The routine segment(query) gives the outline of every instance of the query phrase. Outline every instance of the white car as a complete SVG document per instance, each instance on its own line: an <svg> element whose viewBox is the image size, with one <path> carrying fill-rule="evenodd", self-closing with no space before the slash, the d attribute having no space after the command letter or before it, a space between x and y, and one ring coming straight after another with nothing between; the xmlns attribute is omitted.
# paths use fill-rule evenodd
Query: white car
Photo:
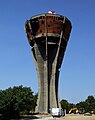
<svg viewBox="0 0 95 120"><path fill-rule="evenodd" d="M64 116L65 115L63 109L61 108L52 108L51 110L51 114L53 117L57 117Z"/></svg>

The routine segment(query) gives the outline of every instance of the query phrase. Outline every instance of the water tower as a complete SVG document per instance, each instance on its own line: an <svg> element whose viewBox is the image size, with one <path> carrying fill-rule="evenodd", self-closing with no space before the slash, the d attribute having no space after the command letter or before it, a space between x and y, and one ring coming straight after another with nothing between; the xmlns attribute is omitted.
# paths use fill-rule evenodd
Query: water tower
<svg viewBox="0 0 95 120"><path fill-rule="evenodd" d="M48 14L42 14L31 17L29 21L28 19L25 24L25 32L26 30L28 40L31 47L32 52L35 64L38 77L38 99L37 103L36 112L44 113L48 113L48 111L51 107L52 108L60 107L60 105L58 97L58 82L60 69L64 55L68 41L70 34L72 26L70 21L64 16L56 14L52 14L46 13Z"/></svg>

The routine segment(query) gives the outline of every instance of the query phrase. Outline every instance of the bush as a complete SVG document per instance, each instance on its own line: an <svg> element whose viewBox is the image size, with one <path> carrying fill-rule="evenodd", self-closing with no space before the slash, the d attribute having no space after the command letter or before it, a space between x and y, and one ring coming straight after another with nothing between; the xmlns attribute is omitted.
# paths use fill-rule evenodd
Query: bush
<svg viewBox="0 0 95 120"><path fill-rule="evenodd" d="M11 87L7 89L2 91L1 89L0 94L0 109L1 119L7 119L5 120L13 118L19 118L21 112L25 112L29 113L29 111L34 109L36 104L36 102L34 98L36 97L34 96L32 91L30 87L25 87L21 86L15 87L15 85L12 89Z"/></svg>

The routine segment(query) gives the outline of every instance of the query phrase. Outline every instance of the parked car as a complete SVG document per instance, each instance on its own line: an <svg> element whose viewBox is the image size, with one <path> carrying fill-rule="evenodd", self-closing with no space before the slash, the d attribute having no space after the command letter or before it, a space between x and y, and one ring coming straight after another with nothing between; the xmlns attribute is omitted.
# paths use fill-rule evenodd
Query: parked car
<svg viewBox="0 0 95 120"><path fill-rule="evenodd" d="M65 116L65 114L62 108L52 108L51 110L51 114L54 118L55 117Z"/></svg>

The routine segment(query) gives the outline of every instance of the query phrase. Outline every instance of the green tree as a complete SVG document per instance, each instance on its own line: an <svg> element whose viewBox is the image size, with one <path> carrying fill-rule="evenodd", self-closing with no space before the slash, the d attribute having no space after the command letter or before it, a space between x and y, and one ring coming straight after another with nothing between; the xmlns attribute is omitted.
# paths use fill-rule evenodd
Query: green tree
<svg viewBox="0 0 95 120"><path fill-rule="evenodd" d="M82 113L87 112L88 112L88 110L87 103L84 101L82 101L78 103L77 102L76 107L80 110L81 110Z"/></svg>
<svg viewBox="0 0 95 120"><path fill-rule="evenodd" d="M62 99L60 103L61 103L62 110L63 109L68 109L68 101L63 99Z"/></svg>
<svg viewBox="0 0 95 120"><path fill-rule="evenodd" d="M34 103L32 107L32 111L35 111L35 108L37 105L38 93L36 93L33 97Z"/></svg>
<svg viewBox="0 0 95 120"><path fill-rule="evenodd" d="M76 105L77 108L80 109L84 110L84 112L88 112L95 111L95 98L94 97L90 95L91 96L88 96L86 100L78 103Z"/></svg>
<svg viewBox="0 0 95 120"><path fill-rule="evenodd" d="M88 112L93 111L95 111L95 98L94 97L90 95L90 97L89 95L85 101L87 104L88 108Z"/></svg>
<svg viewBox="0 0 95 120"><path fill-rule="evenodd" d="M12 89L11 87L7 89L2 91L1 89L0 94L0 114L2 114L2 119L5 119L6 117L6 120L11 118L15 118L19 117L20 113L23 112L27 112L27 113L32 109L34 108L31 108L35 106L34 96L32 91L30 87L17 86L19 87L14 86Z"/></svg>
<svg viewBox="0 0 95 120"><path fill-rule="evenodd" d="M60 103L61 103L61 105L62 109L66 109L66 113L69 113L69 110L74 107L75 107L75 105L70 103L66 100L62 99Z"/></svg>

